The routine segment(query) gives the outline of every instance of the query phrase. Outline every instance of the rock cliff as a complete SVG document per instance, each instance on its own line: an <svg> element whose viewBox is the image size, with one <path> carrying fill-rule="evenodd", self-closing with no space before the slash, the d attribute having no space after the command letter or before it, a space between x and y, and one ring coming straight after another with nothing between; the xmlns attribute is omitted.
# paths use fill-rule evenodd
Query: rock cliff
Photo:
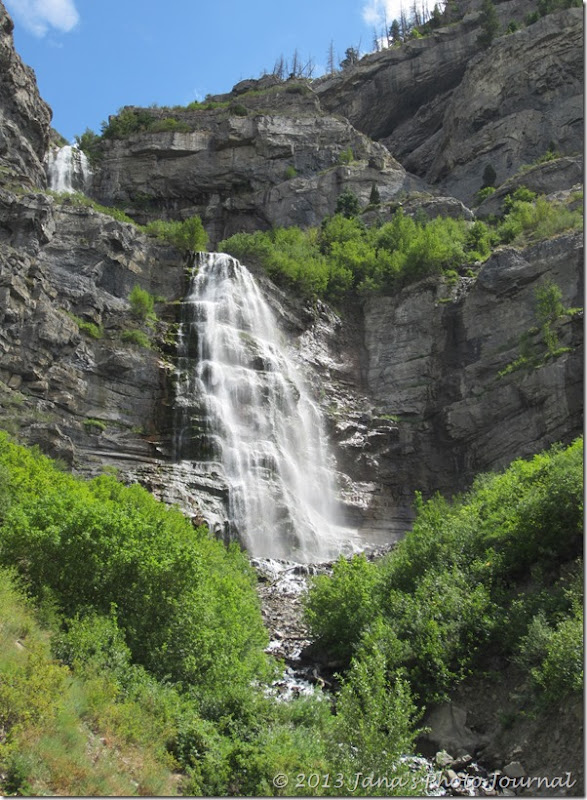
<svg viewBox="0 0 587 800"><path fill-rule="evenodd" d="M33 70L24 65L14 49L12 35L13 23L2 4L0 6L0 168L4 177L10 176L20 184L30 187L46 187L46 180L43 162L49 143L51 112L48 106L39 96Z"/></svg>
<svg viewBox="0 0 587 800"><path fill-rule="evenodd" d="M238 94L239 103L207 110L160 110L150 112L156 120L170 115L189 131L137 132L124 139L105 140L92 192L102 204L122 206L140 222L159 217L182 218L198 213L202 218L214 243L236 232L296 224L302 226L316 225L335 208L336 200L343 189L352 188L366 206L373 183L377 186L384 201L409 188L423 188L423 184L408 175L387 149L356 130L345 120L323 113L311 88L298 81Z"/></svg>
<svg viewBox="0 0 587 800"><path fill-rule="evenodd" d="M91 192L103 203L122 207L139 222L201 214L214 243L233 232L282 225L316 225L333 210L341 190L351 187L366 207L373 184L378 187L384 215L402 201L407 213L444 214L474 219L473 212L445 190L470 203L488 160L507 184L477 210L480 215L496 214L506 190L523 182L541 192L565 191L581 180L581 158L569 155L516 176L519 165L543 153L553 139L559 149L572 154L582 137L579 91L580 12L574 9L555 13L479 52L477 10L429 37L368 57L338 76L315 82L244 81L210 108L172 110L180 129L138 132L104 141ZM536 289L550 279L562 289L565 308L582 306L582 240L569 233L520 250L502 247L476 273L453 282L431 277L390 297L372 297L334 311L320 303L308 304L277 289L262 273L257 275L325 413L336 455L341 501L366 542L390 542L409 524L414 490L453 492L466 486L476 474L580 434L582 427L582 330L580 313L563 315L557 322L559 352L549 358L535 315ZM131 226L74 199L63 200L46 193L43 163L49 146L50 111L39 96L33 76L13 51L10 19L0 3L0 354L0 425L89 474L112 466L195 515L223 507L227 489L216 478L179 469L172 460L174 336L186 283L184 255ZM129 298L135 285L158 297L156 326L134 313ZM525 340L541 358L539 366L511 369ZM527 12L522 2L500 3L501 20ZM169 117L170 110L149 110L157 122Z"/></svg>
<svg viewBox="0 0 587 800"><path fill-rule="evenodd" d="M346 116L357 129L385 144L406 169L469 204L482 184L485 165L492 164L500 185L523 165L535 161L552 146L563 155L582 154L583 130L583 19L581 9L572 8L553 13L511 34L499 36L486 51L478 46L479 12L473 10L460 21L420 39L366 57L351 69L321 82L316 88L322 107ZM511 20L521 22L527 9L523 3L508 2L497 5L502 32Z"/></svg>

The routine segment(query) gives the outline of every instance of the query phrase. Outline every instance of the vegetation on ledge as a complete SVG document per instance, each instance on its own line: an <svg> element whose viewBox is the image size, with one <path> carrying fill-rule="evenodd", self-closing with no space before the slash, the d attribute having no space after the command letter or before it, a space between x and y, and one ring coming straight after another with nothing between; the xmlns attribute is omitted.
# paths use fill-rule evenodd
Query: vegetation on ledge
<svg viewBox="0 0 587 800"><path fill-rule="evenodd" d="M390 221L368 227L360 219L357 199L352 203L351 193L342 193L339 213L325 219L319 229L279 228L266 232L238 233L220 242L218 248L246 263L258 263L276 282L293 287L304 295L336 301L350 294L394 293L404 286L427 276L455 273L487 258L493 249L501 244L520 246L582 226L582 211L569 209L565 203L549 201L520 186L507 200L504 217L490 226L479 220L472 223L445 217L431 219L407 216L401 208L395 212Z"/></svg>

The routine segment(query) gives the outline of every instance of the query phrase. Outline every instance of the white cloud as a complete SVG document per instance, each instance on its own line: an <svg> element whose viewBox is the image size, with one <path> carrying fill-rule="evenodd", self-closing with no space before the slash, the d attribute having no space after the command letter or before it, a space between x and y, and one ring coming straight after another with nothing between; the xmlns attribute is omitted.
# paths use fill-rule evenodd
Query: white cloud
<svg viewBox="0 0 587 800"><path fill-rule="evenodd" d="M370 26L378 31L385 23L389 26L394 19L399 19L402 7L409 18L410 17L414 6L414 0L364 0L362 10L362 14L365 24ZM420 12L423 6L431 10L434 5L435 0L416 0L415 5ZM442 8L442 2L438 3Z"/></svg>
<svg viewBox="0 0 587 800"><path fill-rule="evenodd" d="M6 4L18 22L34 35L40 38L46 35L49 30L53 29L63 32L69 32L79 23L79 14L75 5L75 0L6 0Z"/></svg>

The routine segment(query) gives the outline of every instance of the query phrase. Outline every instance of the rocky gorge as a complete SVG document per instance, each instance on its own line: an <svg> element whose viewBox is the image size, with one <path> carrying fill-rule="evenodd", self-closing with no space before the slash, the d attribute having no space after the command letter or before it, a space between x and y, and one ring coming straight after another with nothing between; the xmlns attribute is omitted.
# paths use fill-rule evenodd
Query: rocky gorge
<svg viewBox="0 0 587 800"><path fill-rule="evenodd" d="M213 246L232 234L288 226L319 226L345 190L355 193L367 223L388 220L399 207L414 217L448 216L472 221L501 214L505 195L522 185L544 196L581 204L583 120L582 11L564 8L479 49L479 4L474 2L433 34L368 56L339 73L312 81L267 77L243 82L194 109L149 109L145 129L101 139L87 200L49 192L46 163L52 146L51 111L39 95L34 75L13 49L11 19L0 5L0 426L85 476L114 470L125 483L139 482L164 501L179 505L196 523L223 518L229 489L223 475L177 463L175 456L178 328L194 257L145 232L147 222L200 216ZM248 263L319 408L331 447L338 505L364 547L389 546L402 537L412 522L414 491L449 496L469 487L474 477L577 437L583 427L583 233L572 231L517 247L501 245L483 262L452 276L429 276L387 295L354 296L334 306L306 299L272 282L257 263ZM536 310L536 291L548 281L558 286L566 313L556 320L557 353L535 368L511 369L525 346L544 356L546 348ZM509 0L495 4L502 22L524 19L532 4ZM156 320L137 314L130 297L137 286L155 298ZM495 168L497 190L483 201L477 197L488 162ZM516 748L510 740L493 759L503 764ZM370 204L374 186L380 201ZM554 157L537 163L550 150Z"/></svg>

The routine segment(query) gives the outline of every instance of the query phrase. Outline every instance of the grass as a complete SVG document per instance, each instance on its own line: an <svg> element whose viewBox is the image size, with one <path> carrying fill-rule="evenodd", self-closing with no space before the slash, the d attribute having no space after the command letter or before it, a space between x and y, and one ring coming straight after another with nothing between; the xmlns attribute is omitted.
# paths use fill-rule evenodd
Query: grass
<svg viewBox="0 0 587 800"><path fill-rule="evenodd" d="M137 329L131 329L123 332L121 337L123 342L136 345L144 349L152 349L152 344L148 335L142 331Z"/></svg>
<svg viewBox="0 0 587 800"><path fill-rule="evenodd" d="M177 780L173 772L175 765L170 756L153 743L154 733L162 741L161 731L154 731L148 715L136 703L125 706L118 700L115 689L103 678L93 680L85 679L54 660L51 653L50 636L40 625L35 613L10 570L2 569L0 573L0 723L3 733L0 743L0 792L7 794L78 796L172 795L177 793ZM139 734L129 736L130 719Z"/></svg>
<svg viewBox="0 0 587 800"><path fill-rule="evenodd" d="M83 424L85 428L88 433L100 433L106 430L107 424L101 420L93 418L88 418L84 420Z"/></svg>
<svg viewBox="0 0 587 800"><path fill-rule="evenodd" d="M104 332L102 327L96 324L83 319L70 312L66 312L67 316L77 324L80 331L84 333L91 338L98 340L103 338Z"/></svg>

